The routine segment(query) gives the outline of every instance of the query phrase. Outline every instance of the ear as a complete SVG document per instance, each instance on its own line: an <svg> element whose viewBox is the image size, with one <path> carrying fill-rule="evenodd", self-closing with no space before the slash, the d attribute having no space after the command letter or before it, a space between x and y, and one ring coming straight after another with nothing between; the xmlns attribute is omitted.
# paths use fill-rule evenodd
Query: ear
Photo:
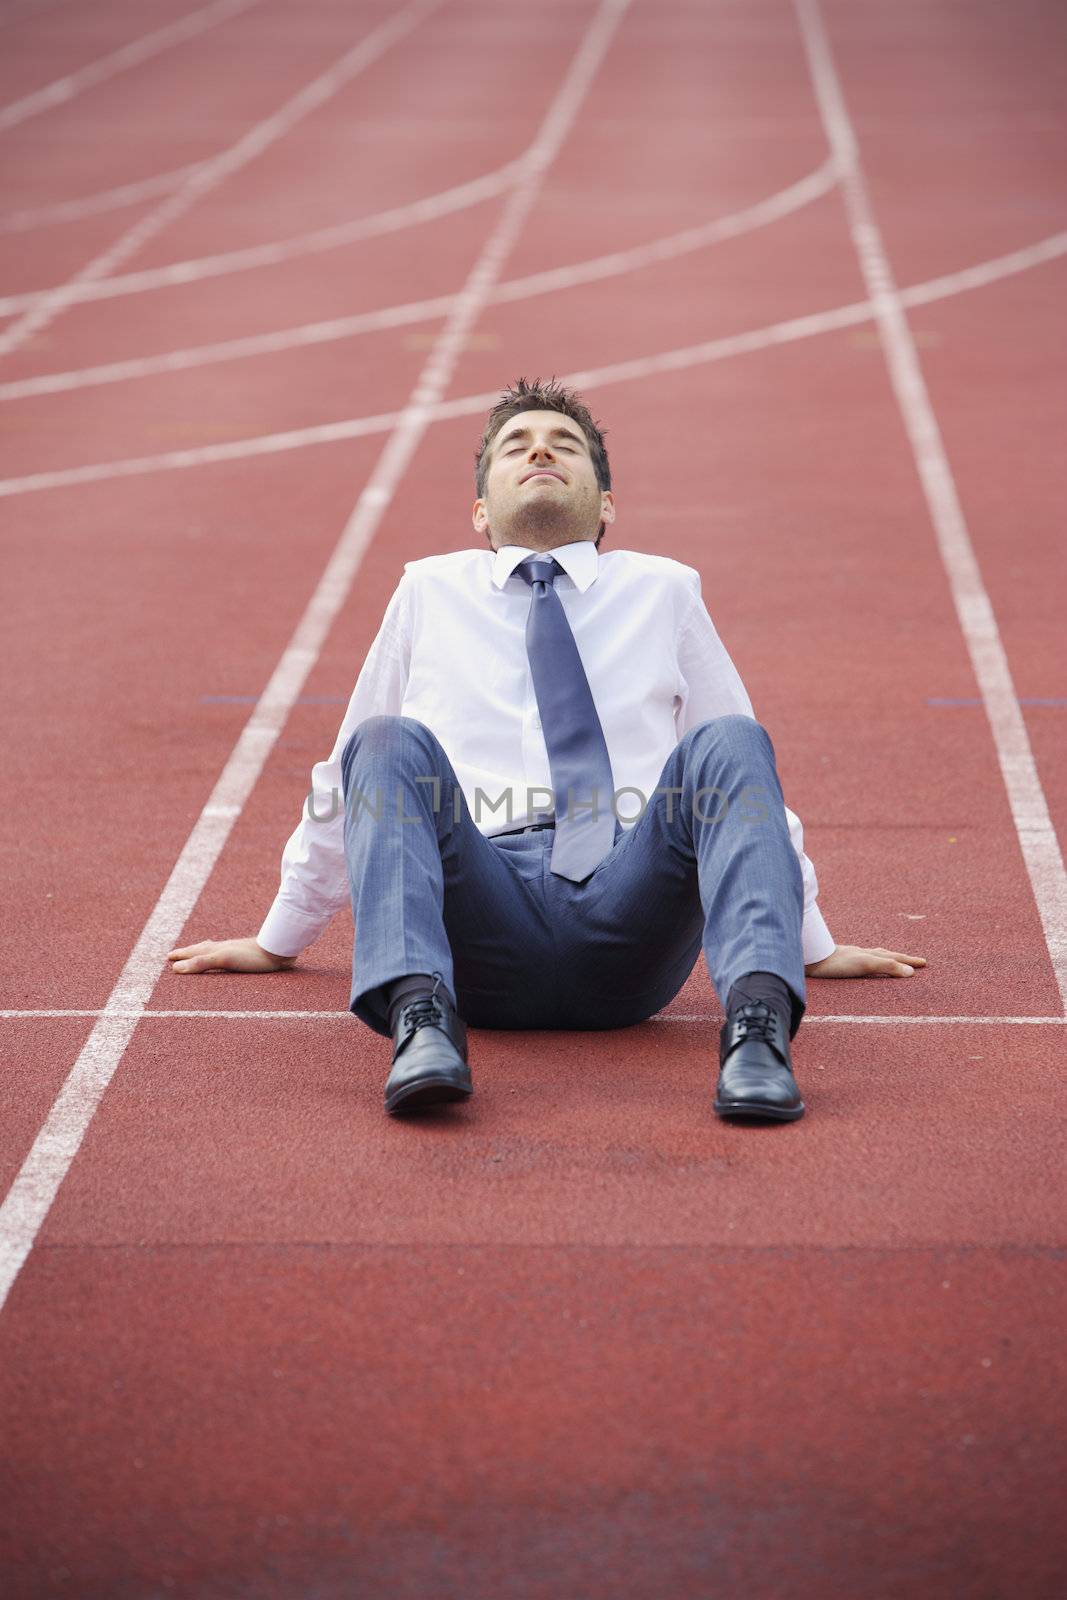
<svg viewBox="0 0 1067 1600"><path fill-rule="evenodd" d="M601 495L601 521L606 524L612 524L615 519L615 502L613 492L604 490Z"/></svg>
<svg viewBox="0 0 1067 1600"><path fill-rule="evenodd" d="M475 531L484 535L487 531L489 526L487 508L484 500L480 498L475 500L472 510L472 520Z"/></svg>

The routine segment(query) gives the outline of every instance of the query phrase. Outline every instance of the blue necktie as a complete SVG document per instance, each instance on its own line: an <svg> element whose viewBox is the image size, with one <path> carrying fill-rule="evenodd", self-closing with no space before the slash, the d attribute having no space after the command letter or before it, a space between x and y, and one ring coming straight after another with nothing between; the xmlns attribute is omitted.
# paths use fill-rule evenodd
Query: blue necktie
<svg viewBox="0 0 1067 1600"><path fill-rule="evenodd" d="M551 773L556 822L551 862L552 873L579 882L588 877L614 845L616 822L613 809L613 778L608 749L584 668L553 579L564 570L552 556L529 557L514 569L532 588L526 631L526 646Z"/></svg>

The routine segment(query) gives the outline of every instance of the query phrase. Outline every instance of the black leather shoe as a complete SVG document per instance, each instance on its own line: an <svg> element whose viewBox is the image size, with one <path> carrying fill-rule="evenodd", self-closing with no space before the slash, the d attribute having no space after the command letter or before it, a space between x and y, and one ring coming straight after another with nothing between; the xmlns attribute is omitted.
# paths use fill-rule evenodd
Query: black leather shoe
<svg viewBox="0 0 1067 1600"><path fill-rule="evenodd" d="M392 1065L385 1089L385 1109L391 1113L415 1111L446 1102L467 1099L474 1091L467 1059L466 1027L437 979L430 993L414 995L400 1010L393 1033L394 1049Z"/></svg>
<svg viewBox="0 0 1067 1600"><path fill-rule="evenodd" d="M721 1117L761 1117L776 1120L797 1120L804 1114L805 1108L792 1072L789 1045L779 1013L764 1001L744 1003L729 1013L720 1034L720 1072L713 1110Z"/></svg>

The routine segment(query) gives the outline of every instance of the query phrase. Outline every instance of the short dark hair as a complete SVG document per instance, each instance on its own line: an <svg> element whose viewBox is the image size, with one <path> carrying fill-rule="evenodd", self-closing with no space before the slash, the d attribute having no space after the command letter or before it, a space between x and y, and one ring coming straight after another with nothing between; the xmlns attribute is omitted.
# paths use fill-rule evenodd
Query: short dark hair
<svg viewBox="0 0 1067 1600"><path fill-rule="evenodd" d="M536 410L555 411L567 416L579 425L588 443L598 486L602 492L611 489L610 467L604 440L604 430L594 419L587 405L575 391L567 389L554 378L548 380L519 378L506 389L488 415L483 435L475 455L475 480L477 497L484 497L491 446L498 433L511 418L525 411ZM596 540L598 545L603 532L602 523Z"/></svg>

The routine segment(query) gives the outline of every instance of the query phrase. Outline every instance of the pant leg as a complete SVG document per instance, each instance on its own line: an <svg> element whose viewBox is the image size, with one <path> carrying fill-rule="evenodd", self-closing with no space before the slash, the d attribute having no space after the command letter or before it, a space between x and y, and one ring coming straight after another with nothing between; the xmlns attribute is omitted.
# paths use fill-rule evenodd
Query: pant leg
<svg viewBox="0 0 1067 1600"><path fill-rule="evenodd" d="M724 1008L733 982L747 971L770 971L784 978L793 993L792 1034L799 1025L807 1003L802 950L803 882L799 860L791 842L771 738L755 719L732 714L700 723L683 737L663 767L658 790L641 816L583 884L553 879L558 926L564 930L560 967L573 986L565 1004L589 1026L616 1026L655 1014L679 991L703 947L709 974Z"/></svg>
<svg viewBox="0 0 1067 1600"><path fill-rule="evenodd" d="M366 719L347 742L341 760L345 801L344 838L355 928L351 1010L379 1034L389 1035L383 985L411 972L439 973L464 1019L475 1027L550 1027L554 946L543 886L541 834L517 835L506 847L486 838L474 824L448 756L433 732L414 718L383 716Z"/></svg>

